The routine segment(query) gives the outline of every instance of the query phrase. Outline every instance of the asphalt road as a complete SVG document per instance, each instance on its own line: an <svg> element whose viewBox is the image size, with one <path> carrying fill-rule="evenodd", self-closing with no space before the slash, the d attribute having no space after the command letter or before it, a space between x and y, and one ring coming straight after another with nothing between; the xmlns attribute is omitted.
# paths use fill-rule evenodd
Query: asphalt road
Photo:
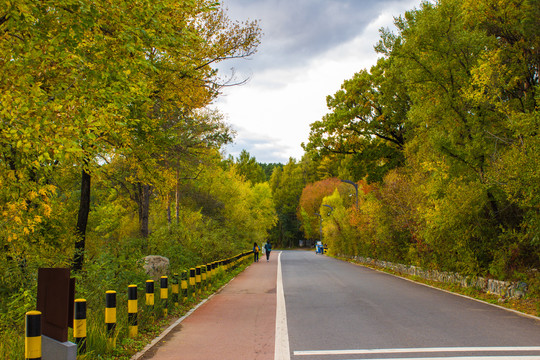
<svg viewBox="0 0 540 360"><path fill-rule="evenodd" d="M540 321L526 317L489 305L434 289L363 267L304 251L283 251L281 258L281 267L286 314L290 358L294 360L375 359L522 359L540 359Z"/></svg>

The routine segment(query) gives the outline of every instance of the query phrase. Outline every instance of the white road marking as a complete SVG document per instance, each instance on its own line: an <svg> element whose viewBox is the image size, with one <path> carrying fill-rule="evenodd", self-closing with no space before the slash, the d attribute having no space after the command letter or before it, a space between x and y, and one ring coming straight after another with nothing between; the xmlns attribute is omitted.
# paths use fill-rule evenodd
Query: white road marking
<svg viewBox="0 0 540 360"><path fill-rule="evenodd" d="M429 357L407 358L392 358L370 359L371 360L540 360L540 356L474 356L470 357ZM362 359L346 359L349 360L364 360Z"/></svg>
<svg viewBox="0 0 540 360"><path fill-rule="evenodd" d="M434 353L445 352L449 353L460 352L500 352L504 351L509 352L540 351L540 347L533 346L531 347L451 347L429 348L412 348L390 349L362 349L340 350L323 350L301 351L294 351L294 356L313 355L311 356L324 355L350 355L373 354L420 353Z"/></svg>
<svg viewBox="0 0 540 360"><path fill-rule="evenodd" d="M278 261L277 278L277 292L276 321L275 344L275 353L274 360L290 360L290 352L286 310L283 286L281 264L281 253L280 251L277 261Z"/></svg>

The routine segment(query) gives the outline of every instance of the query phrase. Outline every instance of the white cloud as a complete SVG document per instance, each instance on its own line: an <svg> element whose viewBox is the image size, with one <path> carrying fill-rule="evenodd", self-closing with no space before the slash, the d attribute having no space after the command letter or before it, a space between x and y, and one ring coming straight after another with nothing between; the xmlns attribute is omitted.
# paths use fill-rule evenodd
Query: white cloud
<svg viewBox="0 0 540 360"><path fill-rule="evenodd" d="M303 153L300 143L308 141L310 124L322 118L327 112L326 97L335 93L345 79L349 79L357 72L375 64L377 56L373 48L379 38L378 28L392 26L393 17L417 5L419 1L370 2L350 0L323 1L307 0L301 1L277 0L262 2L253 1L241 4L242 0L229 0L228 4L230 13L235 14L242 13L245 17L256 18L248 13L260 14L263 26L268 26L261 50L252 60L233 63L239 69L239 75L252 74L246 85L228 88L214 105L228 116L230 122L238 133L236 144L227 148L228 153L237 156L241 150L245 149L260 162L287 162L290 156L300 160ZM278 12L291 4L305 5L305 14L296 22ZM361 12L357 18L353 10L359 11L359 3L372 5L371 10ZM364 24L357 24L353 32L349 28L355 18L364 19ZM233 7L250 3L248 7L240 7L242 11ZM365 20L366 15L373 16L370 21ZM330 32L320 40L325 31ZM326 18L323 26L320 21ZM274 2L279 6L271 7ZM328 7L329 2L335 6ZM226 63L222 69L228 68Z"/></svg>

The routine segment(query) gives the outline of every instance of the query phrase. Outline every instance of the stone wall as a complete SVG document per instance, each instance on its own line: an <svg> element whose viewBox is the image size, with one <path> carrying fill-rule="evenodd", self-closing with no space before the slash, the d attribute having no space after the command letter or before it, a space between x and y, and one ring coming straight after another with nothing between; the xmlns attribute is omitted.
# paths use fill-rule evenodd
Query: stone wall
<svg viewBox="0 0 540 360"><path fill-rule="evenodd" d="M343 256L361 264L371 265L382 268L390 269L400 274L405 274L413 276L417 276L423 279L440 282L458 284L464 287L473 287L483 291L501 296L503 298L515 298L519 299L525 295L527 291L527 284L524 282L509 282L479 277L463 276L457 273L441 272L434 270L425 270L419 267L410 265L406 265L357 256Z"/></svg>

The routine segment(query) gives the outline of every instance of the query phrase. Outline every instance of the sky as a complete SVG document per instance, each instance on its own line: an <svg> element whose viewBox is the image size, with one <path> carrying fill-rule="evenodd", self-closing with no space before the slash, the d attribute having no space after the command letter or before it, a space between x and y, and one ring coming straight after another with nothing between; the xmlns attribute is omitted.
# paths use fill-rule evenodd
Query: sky
<svg viewBox="0 0 540 360"><path fill-rule="evenodd" d="M258 20L263 33L257 52L247 59L230 60L221 62L218 67L221 76L235 75L238 80L247 80L246 84L225 88L222 95L212 104L224 115L227 122L237 133L234 143L226 147L225 153L236 158L244 148L261 163L287 163L290 157L300 160L304 152L300 144L308 142L310 124L321 119L329 111L326 105L326 97L337 92L344 80L352 78L355 73L373 66L379 56L373 49L380 37L379 28L394 29L393 19L407 11L418 7L421 0L222 0L229 18L234 21Z"/></svg>

